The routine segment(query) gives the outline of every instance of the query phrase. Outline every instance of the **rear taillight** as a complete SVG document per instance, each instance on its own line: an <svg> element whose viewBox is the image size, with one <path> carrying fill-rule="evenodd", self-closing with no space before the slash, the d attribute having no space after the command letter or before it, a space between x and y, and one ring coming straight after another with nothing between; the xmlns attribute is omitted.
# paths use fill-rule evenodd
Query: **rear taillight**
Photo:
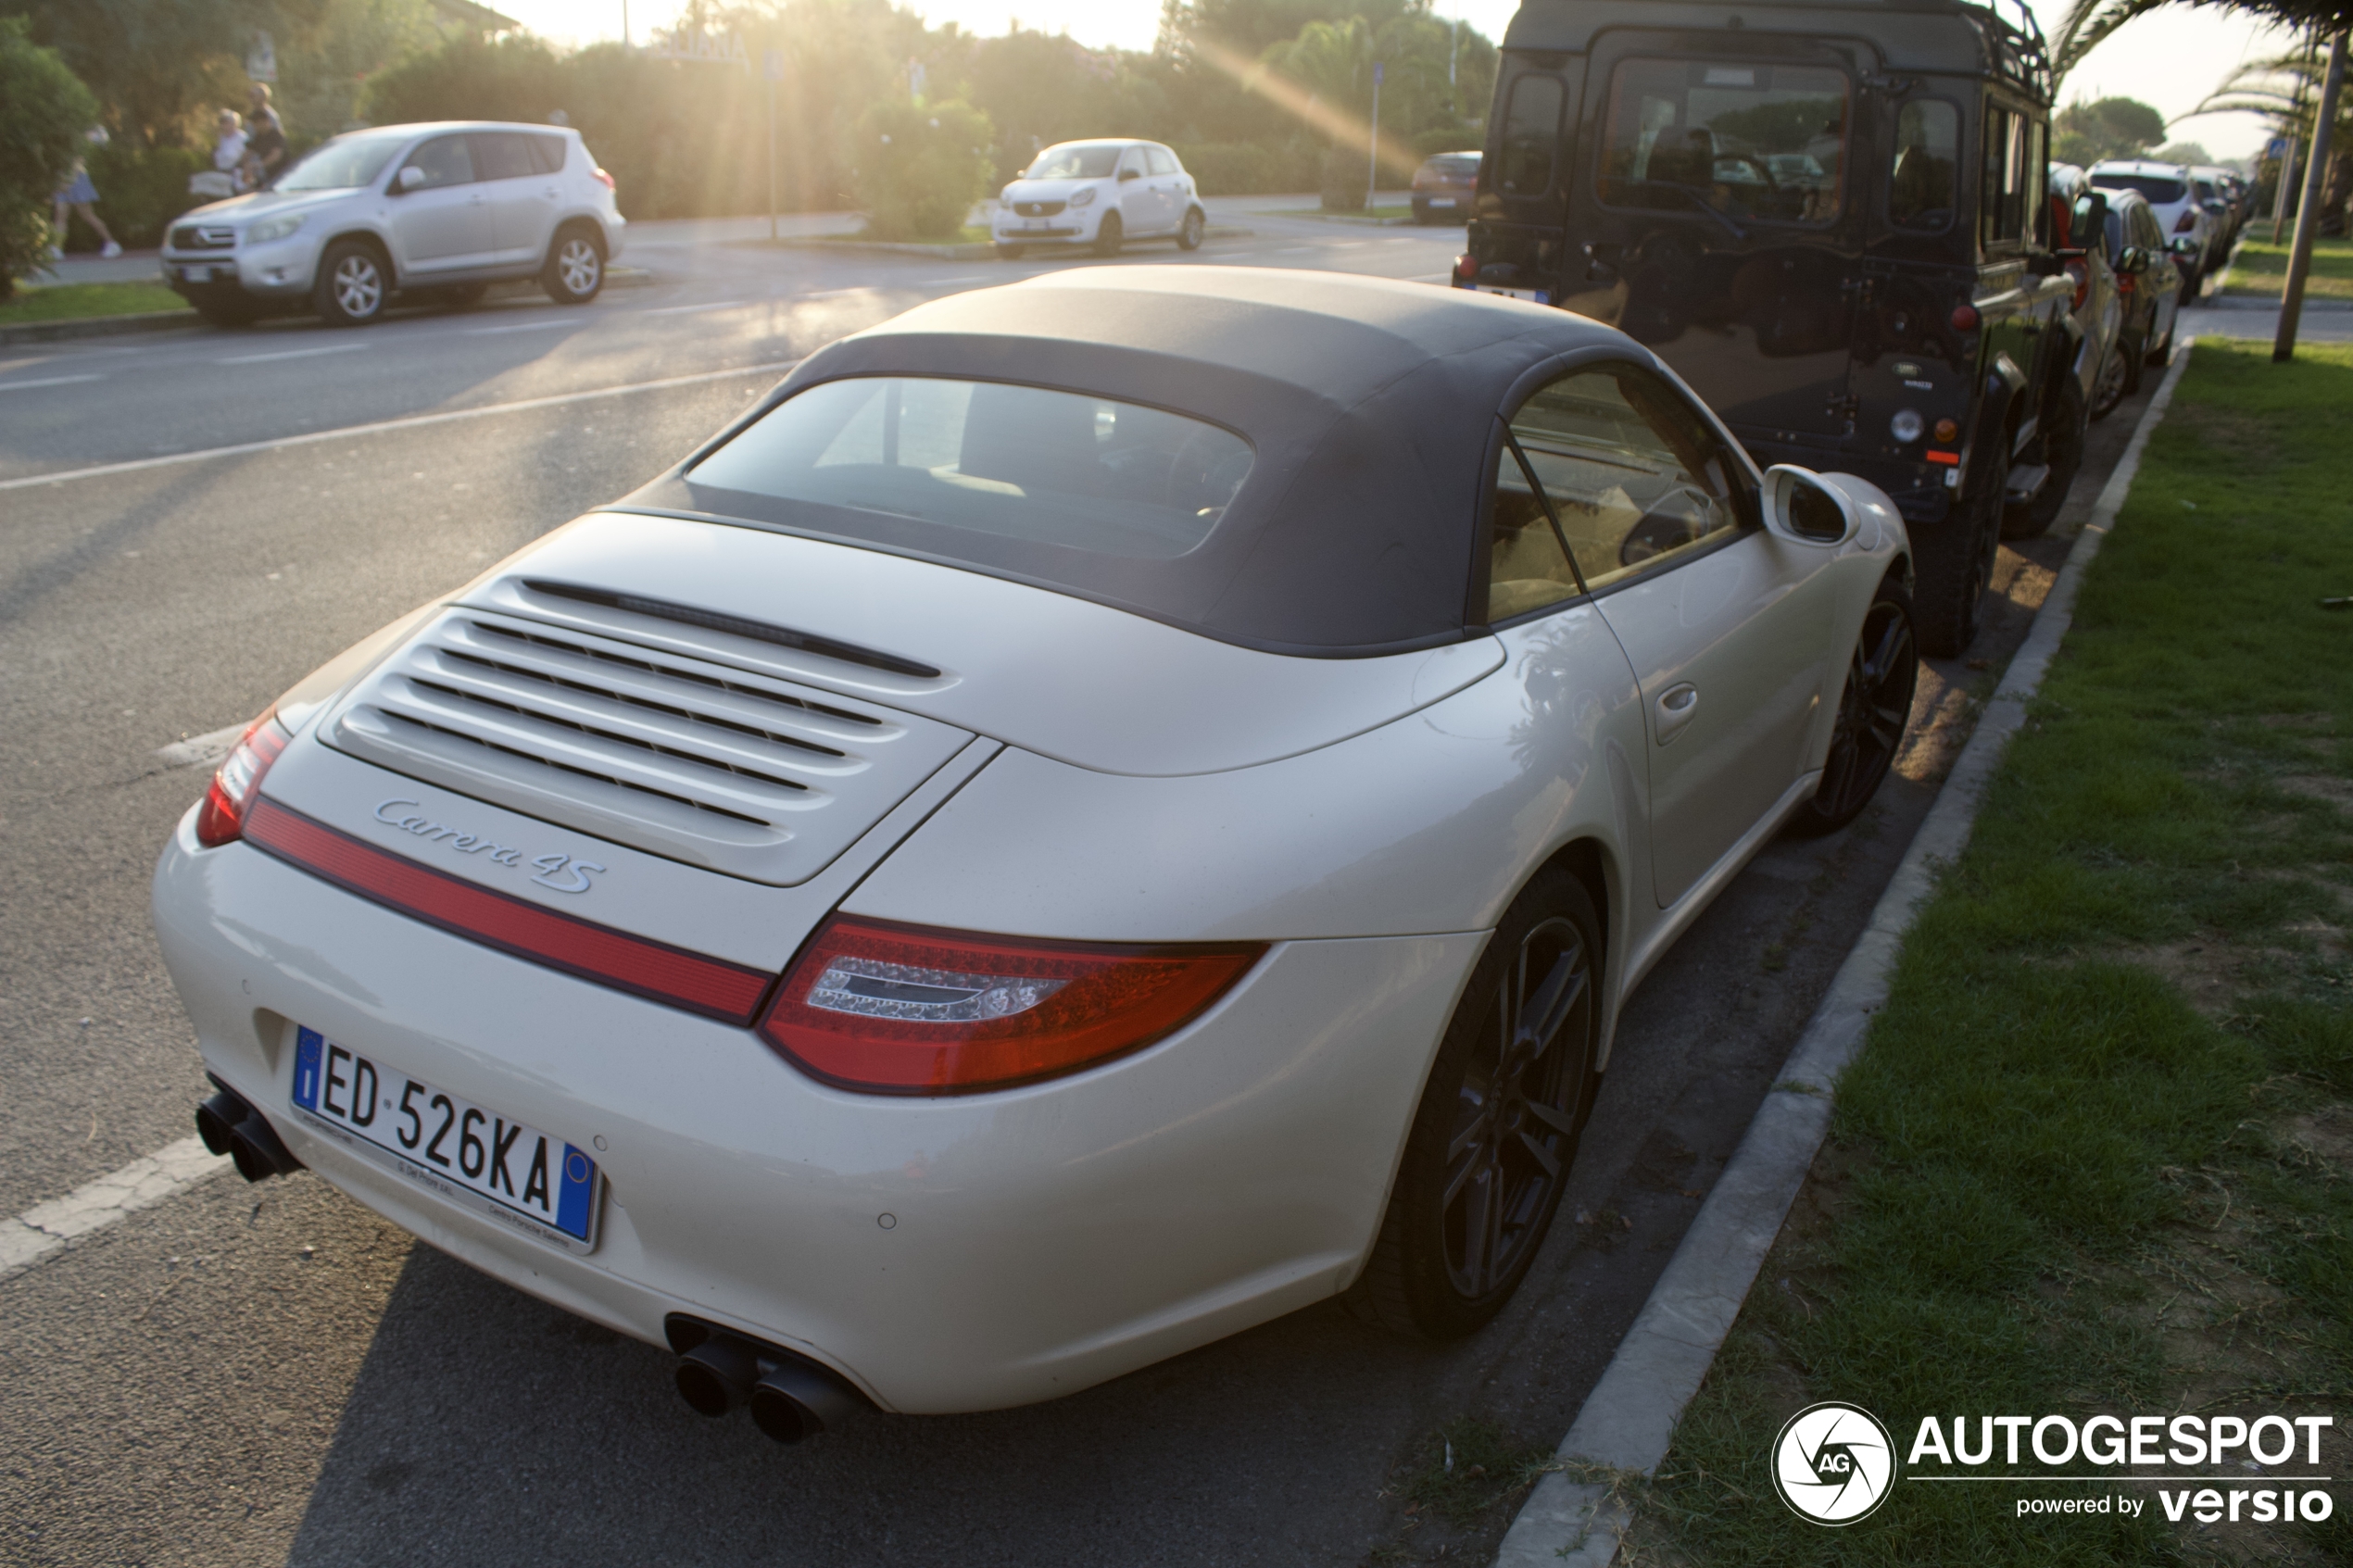
<svg viewBox="0 0 2353 1568"><path fill-rule="evenodd" d="M2070 260L2065 264L2067 272L2075 282L2071 308L2080 311L2085 303L2091 284L2091 277L2087 263L2081 260Z"/></svg>
<svg viewBox="0 0 2353 1568"><path fill-rule="evenodd" d="M2177 234L2188 234L2194 232L2196 225L2194 212L2187 207L2178 217L2173 232Z"/></svg>
<svg viewBox="0 0 2353 1568"><path fill-rule="evenodd" d="M1950 316L1950 325L1955 332L1965 333L1977 332L1981 324L1981 314L1973 306L1965 304L1955 307Z"/></svg>
<svg viewBox="0 0 2353 1568"><path fill-rule="evenodd" d="M2118 277L2118 287L2120 295L2130 295L2134 293L2135 280L2131 274L2120 273Z"/></svg>
<svg viewBox="0 0 2353 1568"><path fill-rule="evenodd" d="M591 176L610 190L617 189L613 176L601 167L596 167Z"/></svg>
<svg viewBox="0 0 2353 1568"><path fill-rule="evenodd" d="M943 932L837 916L813 936L784 978L759 1031L782 1055L815 1077L847 1088L877 1093L944 1095L1002 1087L1067 1073L1149 1046L1189 1023L1231 987L1261 957L1265 945L1103 946Z"/></svg>
<svg viewBox="0 0 2353 1568"><path fill-rule="evenodd" d="M1480 265L1476 256L1466 252L1459 256L1453 266L1453 282L1458 284L1466 284L1477 281Z"/></svg>
<svg viewBox="0 0 2353 1568"><path fill-rule="evenodd" d="M264 775L290 741L290 734L277 721L274 707L251 723L215 771L194 829L199 843L208 847L229 844L242 837L245 820Z"/></svg>

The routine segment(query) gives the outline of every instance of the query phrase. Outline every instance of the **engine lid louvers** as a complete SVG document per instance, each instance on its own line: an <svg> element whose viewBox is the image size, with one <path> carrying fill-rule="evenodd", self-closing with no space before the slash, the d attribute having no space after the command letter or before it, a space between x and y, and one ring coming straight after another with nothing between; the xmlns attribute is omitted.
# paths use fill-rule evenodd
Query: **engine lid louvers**
<svg viewBox="0 0 2353 1568"><path fill-rule="evenodd" d="M790 885L816 873L971 738L964 731L770 676L592 633L478 609L450 609L429 624L346 697L321 733L331 746L393 771L651 853L762 883Z"/></svg>

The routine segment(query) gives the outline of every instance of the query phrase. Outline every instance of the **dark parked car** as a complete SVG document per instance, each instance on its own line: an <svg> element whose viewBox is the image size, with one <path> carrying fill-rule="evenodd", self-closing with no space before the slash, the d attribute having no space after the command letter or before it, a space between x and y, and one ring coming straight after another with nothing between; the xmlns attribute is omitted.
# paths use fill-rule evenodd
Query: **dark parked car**
<svg viewBox="0 0 2353 1568"><path fill-rule="evenodd" d="M1613 322L1662 356L1730 424L1758 461L1863 473L1898 503L1918 552L1917 611L1922 647L1951 656L1972 641L2007 505L2029 532L2049 523L2070 486L2085 408L2072 371L2082 341L2070 308L2075 284L2052 249L2044 186L2053 71L2031 13L1945 0L1526 0L1508 28L1466 253L1455 269L1458 286L1514 294Z"/></svg>
<svg viewBox="0 0 2353 1568"><path fill-rule="evenodd" d="M1439 154L1427 159L1415 173L1412 184L1412 206L1416 222L1423 225L1463 221L1468 217L1474 197L1482 152L1476 150Z"/></svg>

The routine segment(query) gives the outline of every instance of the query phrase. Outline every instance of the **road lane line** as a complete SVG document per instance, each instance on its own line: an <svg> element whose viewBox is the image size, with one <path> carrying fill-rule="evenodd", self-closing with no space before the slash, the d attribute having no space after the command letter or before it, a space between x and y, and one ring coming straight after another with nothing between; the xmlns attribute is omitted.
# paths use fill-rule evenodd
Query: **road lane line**
<svg viewBox="0 0 2353 1568"><path fill-rule="evenodd" d="M169 769L218 761L228 754L241 737L247 726L240 723L192 737L157 749L154 754Z"/></svg>
<svg viewBox="0 0 2353 1568"><path fill-rule="evenodd" d="M13 391L98 381L106 378L100 373L80 374L50 377L10 383L0 383L0 391Z"/></svg>
<svg viewBox="0 0 2353 1568"><path fill-rule="evenodd" d="M641 310L634 313L653 316L722 310L741 307L749 302L742 300L729 300L713 303L680 305Z"/></svg>
<svg viewBox="0 0 2353 1568"><path fill-rule="evenodd" d="M368 349L371 345L364 343L347 343L219 358L214 361L220 364L252 364L308 358Z"/></svg>
<svg viewBox="0 0 2353 1568"><path fill-rule="evenodd" d="M62 1198L39 1204L0 1223L0 1279L7 1278L80 1237L104 1228L129 1214L152 1206L231 1167L230 1159L211 1155L194 1135L92 1181Z"/></svg>
<svg viewBox="0 0 2353 1568"><path fill-rule="evenodd" d="M481 327L462 330L460 335L494 335L551 329L572 324L572 319L536 320L514 324Z"/></svg>
<svg viewBox="0 0 2353 1568"><path fill-rule="evenodd" d="M222 458L259 453L357 436L394 432L748 376L773 374L787 370L802 361L796 359L755 363L741 367L437 413L412 416L253 442L4 480L0 480L0 492L94 478Z"/></svg>
<svg viewBox="0 0 2353 1568"><path fill-rule="evenodd" d="M990 280L987 275L971 275L965 276L928 280L928 286L948 286L963 285L985 282Z"/></svg>

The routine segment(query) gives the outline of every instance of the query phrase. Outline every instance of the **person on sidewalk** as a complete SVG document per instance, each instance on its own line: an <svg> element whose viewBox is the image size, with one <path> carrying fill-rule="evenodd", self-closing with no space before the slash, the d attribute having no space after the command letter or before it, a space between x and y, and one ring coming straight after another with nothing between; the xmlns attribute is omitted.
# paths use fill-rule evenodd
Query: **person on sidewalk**
<svg viewBox="0 0 2353 1568"><path fill-rule="evenodd" d="M94 210L99 195L87 172L85 158L77 157L69 178L55 195L51 258L61 260L69 232L69 214L78 214L102 241L101 257L107 258L120 257L123 249ZM103 126L93 126L84 138L94 144L104 145L108 138Z"/></svg>
<svg viewBox="0 0 2353 1568"><path fill-rule="evenodd" d="M223 108L217 117L218 137L212 161L216 170L230 177L234 192L240 194L251 188L242 176L248 144L242 118L234 109Z"/></svg>
<svg viewBox="0 0 2353 1568"><path fill-rule="evenodd" d="M289 149L280 118L271 105L270 86L257 82L249 90L249 112L246 117L245 182L247 189L264 189L284 167Z"/></svg>

